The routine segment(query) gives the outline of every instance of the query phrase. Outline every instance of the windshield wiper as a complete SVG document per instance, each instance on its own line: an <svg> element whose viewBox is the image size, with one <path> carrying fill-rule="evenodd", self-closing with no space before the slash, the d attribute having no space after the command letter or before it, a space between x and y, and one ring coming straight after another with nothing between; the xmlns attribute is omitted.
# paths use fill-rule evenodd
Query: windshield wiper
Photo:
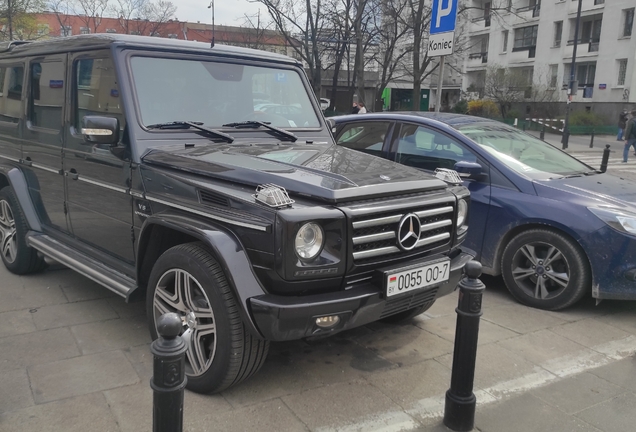
<svg viewBox="0 0 636 432"><path fill-rule="evenodd" d="M216 137L221 138L229 143L233 143L234 139L231 135L221 132L204 126L202 122L181 121L175 121L171 122L159 123L146 126L149 129L185 129L194 128L207 133L209 135Z"/></svg>
<svg viewBox="0 0 636 432"><path fill-rule="evenodd" d="M253 128L264 127L274 132L280 136L288 139L293 142L294 142L298 139L296 135L283 129L277 127L271 126L269 122L258 121L252 120L247 121L235 122L222 125L224 127L231 127L239 129L242 128Z"/></svg>

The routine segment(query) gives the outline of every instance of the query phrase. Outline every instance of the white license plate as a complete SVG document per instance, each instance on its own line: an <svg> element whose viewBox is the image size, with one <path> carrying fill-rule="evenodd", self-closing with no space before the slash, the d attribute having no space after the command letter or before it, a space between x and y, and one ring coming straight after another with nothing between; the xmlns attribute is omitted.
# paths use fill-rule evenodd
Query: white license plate
<svg viewBox="0 0 636 432"><path fill-rule="evenodd" d="M387 297L415 290L429 286L438 284L448 280L450 272L450 260L446 260L440 262L394 273L387 274L386 278L386 293Z"/></svg>

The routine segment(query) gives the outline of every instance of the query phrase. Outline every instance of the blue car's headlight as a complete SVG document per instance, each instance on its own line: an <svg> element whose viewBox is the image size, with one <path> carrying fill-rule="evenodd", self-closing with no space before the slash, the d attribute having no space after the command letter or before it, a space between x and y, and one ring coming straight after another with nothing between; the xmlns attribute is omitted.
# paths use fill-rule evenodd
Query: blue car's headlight
<svg viewBox="0 0 636 432"><path fill-rule="evenodd" d="M625 232L636 236L636 214L617 209L588 207L588 209L594 214L613 228L621 232Z"/></svg>

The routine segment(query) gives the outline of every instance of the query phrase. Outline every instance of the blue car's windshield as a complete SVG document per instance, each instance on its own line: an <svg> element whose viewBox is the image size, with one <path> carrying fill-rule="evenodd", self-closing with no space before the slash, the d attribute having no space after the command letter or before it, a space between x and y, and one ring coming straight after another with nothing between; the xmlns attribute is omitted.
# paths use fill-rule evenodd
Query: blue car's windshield
<svg viewBox="0 0 636 432"><path fill-rule="evenodd" d="M458 128L460 132L474 141L500 161L512 169L533 179L544 179L585 174L590 173L591 168L567 154L544 142L516 129L503 124L491 123L481 123L462 126Z"/></svg>

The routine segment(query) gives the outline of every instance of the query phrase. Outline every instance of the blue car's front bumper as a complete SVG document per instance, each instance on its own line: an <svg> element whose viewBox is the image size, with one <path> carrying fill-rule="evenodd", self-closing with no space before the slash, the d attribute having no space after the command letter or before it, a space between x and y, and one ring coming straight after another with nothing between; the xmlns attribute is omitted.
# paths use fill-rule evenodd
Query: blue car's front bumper
<svg viewBox="0 0 636 432"><path fill-rule="evenodd" d="M604 299L636 300L636 237L620 233L607 226L581 239L581 243L589 258L592 271L592 294L594 298Z"/></svg>

